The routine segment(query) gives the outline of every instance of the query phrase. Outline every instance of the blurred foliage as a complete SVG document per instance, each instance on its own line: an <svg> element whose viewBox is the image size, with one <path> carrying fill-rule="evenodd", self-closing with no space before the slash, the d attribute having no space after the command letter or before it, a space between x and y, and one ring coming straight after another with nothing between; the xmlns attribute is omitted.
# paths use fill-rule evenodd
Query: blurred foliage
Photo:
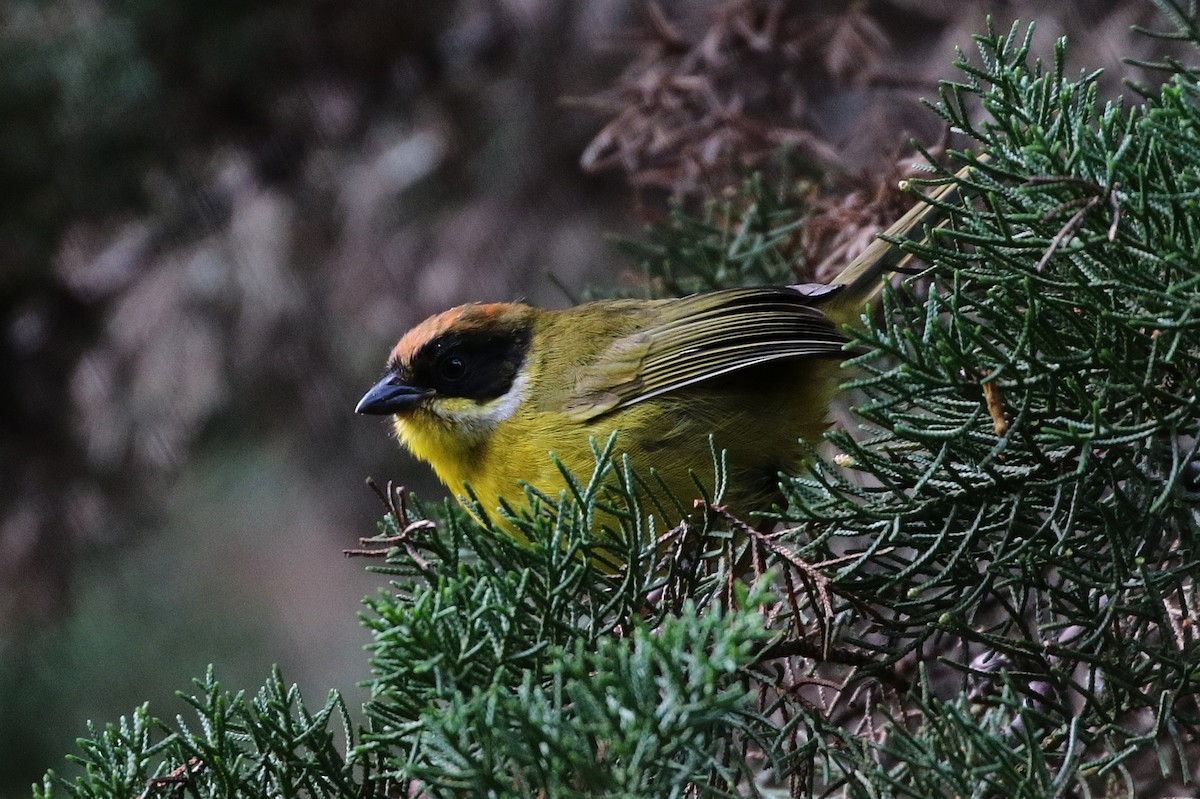
<svg viewBox="0 0 1200 799"><path fill-rule="evenodd" d="M399 57L433 63L437 34L453 6L367 2L351 8L319 2L165 3L129 1L99 7L81 3L50 5L19 0L7 8L3 31L6 61L0 73L0 104L7 122L0 134L0 167L1 271L7 284L24 271L47 269L64 229L73 221L150 208L147 180L154 170L170 174L185 170L202 149L224 140L252 145L259 174L270 180L286 180L302 162L302 148L312 145L311 120L286 107L287 93L314 80L350 82L372 102L387 95L390 69Z"/></svg>

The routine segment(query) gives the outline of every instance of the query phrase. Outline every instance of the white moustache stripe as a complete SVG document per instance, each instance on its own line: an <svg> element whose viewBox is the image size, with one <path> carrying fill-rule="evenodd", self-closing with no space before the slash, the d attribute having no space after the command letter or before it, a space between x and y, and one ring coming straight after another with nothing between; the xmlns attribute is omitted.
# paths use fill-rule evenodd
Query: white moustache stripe
<svg viewBox="0 0 1200 799"><path fill-rule="evenodd" d="M523 370L515 378L509 390L504 394L480 406L468 413L442 412L443 418L471 437L479 437L491 434L499 424L512 417L523 401L530 378L527 371Z"/></svg>

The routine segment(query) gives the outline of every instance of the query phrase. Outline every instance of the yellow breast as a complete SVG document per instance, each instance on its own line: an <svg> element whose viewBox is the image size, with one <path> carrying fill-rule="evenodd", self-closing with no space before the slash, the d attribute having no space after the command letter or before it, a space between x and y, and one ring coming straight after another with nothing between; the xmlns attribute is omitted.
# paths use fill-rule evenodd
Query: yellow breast
<svg viewBox="0 0 1200 799"><path fill-rule="evenodd" d="M666 486L652 493L650 508L657 508L661 530L677 523L679 507L686 512L701 495L697 480L711 499L717 487L709 436L726 452L728 481L722 501L736 516L767 508L778 495L778 473L796 473L805 457L798 439L817 440L826 426L826 408L836 380L837 362L817 359L778 362L751 368L582 420L568 408L577 386L587 380L590 353L565 363L550 339L563 333L561 319L552 316L536 332L525 372L511 395L480 404L471 400L445 400L434 413L423 410L395 418L398 438L414 455L428 462L451 491L463 497L468 485L486 512L494 513L504 497L515 508L524 507L522 482L553 498L567 486L554 458L585 484L595 468L593 441L602 447L616 431L618 456L627 454L636 472L651 486Z"/></svg>

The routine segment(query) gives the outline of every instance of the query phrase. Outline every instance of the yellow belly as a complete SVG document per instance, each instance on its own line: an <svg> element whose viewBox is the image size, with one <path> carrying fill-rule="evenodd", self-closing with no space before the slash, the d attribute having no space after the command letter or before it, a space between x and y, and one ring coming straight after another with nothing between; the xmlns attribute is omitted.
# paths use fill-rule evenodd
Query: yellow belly
<svg viewBox="0 0 1200 799"><path fill-rule="evenodd" d="M581 424L562 413L539 411L529 402L498 426L480 443L464 446L461 436L436 426L397 419L397 433L414 454L430 463L441 480L460 498L469 485L485 511L494 514L503 496L514 509L525 508L522 481L555 500L566 483L551 457L551 452L584 485L596 467L590 439L602 448L615 430L617 464L626 453L636 473L650 488L643 512L655 513L662 531L676 524L702 494L695 484L699 481L709 499L714 498L715 480L710 434L718 450L726 451L727 485L721 501L734 515L747 520L750 511L767 510L778 497L778 474L795 473L803 466L805 451L798 439L816 442L827 425L827 409L839 369L835 360L807 360L794 369L749 370L635 404ZM492 518L512 534L522 537L496 513Z"/></svg>

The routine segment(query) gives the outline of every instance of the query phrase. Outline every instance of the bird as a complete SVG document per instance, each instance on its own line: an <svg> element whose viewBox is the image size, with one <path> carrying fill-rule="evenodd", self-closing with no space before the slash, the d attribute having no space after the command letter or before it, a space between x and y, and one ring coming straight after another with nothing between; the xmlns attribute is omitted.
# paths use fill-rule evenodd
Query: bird
<svg viewBox="0 0 1200 799"><path fill-rule="evenodd" d="M556 311L519 303L469 303L431 316L408 331L390 351L384 376L362 397L355 410L360 414L392 416L396 438L417 458L427 463L472 515L481 511L511 536L524 536L498 509L523 495L524 484L553 499L567 486L562 469L586 481L596 466L596 448L615 435L613 452L627 457L663 516L679 516L715 485L714 452L725 452L723 508L740 519L780 498L780 474L797 474L827 428L829 403L839 388L840 362L851 353L844 327L857 321L890 272L907 256L893 243L877 238L832 283L725 288L672 299L607 299ZM941 204L918 204L886 232L916 238L921 227L938 222L936 209L947 204L955 183L935 191Z"/></svg>

